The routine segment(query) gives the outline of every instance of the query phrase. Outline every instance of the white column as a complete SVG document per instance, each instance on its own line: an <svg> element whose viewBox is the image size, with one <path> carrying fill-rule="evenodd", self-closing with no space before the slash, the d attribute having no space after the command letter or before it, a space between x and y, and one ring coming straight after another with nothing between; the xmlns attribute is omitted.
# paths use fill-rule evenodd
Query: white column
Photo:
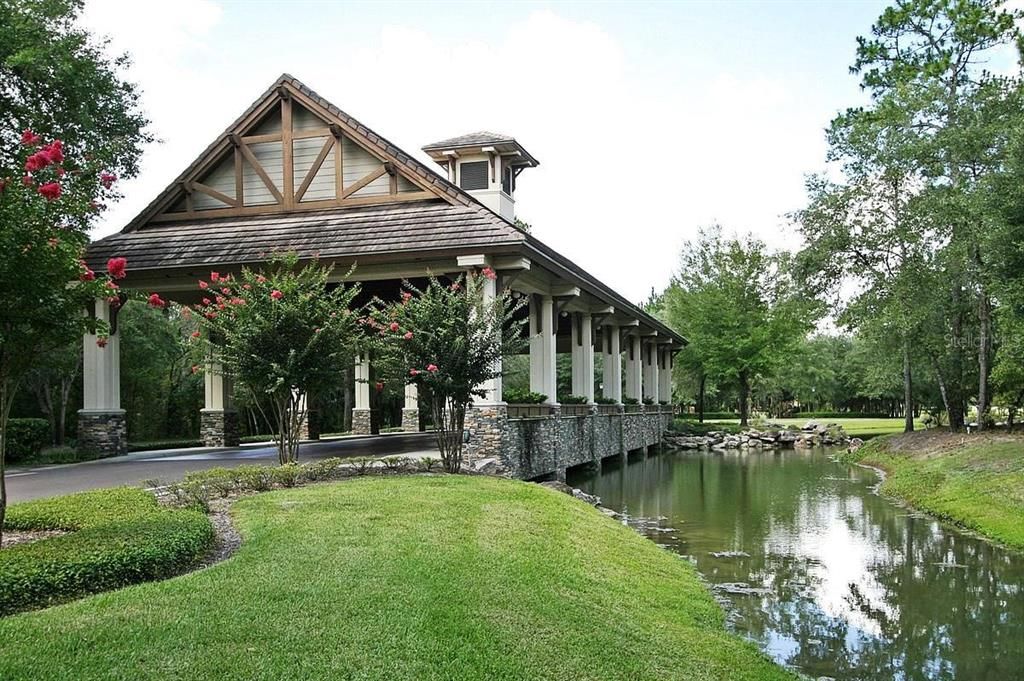
<svg viewBox="0 0 1024 681"><path fill-rule="evenodd" d="M120 369L119 334L113 331L107 339L105 347L101 347L97 344L99 337L94 334L85 334L83 341L83 385L84 389L83 412L120 412ZM95 300L95 311L97 319L108 322L115 331L115 323L116 312L105 299Z"/></svg>
<svg viewBox="0 0 1024 681"><path fill-rule="evenodd" d="M603 335L602 347L603 357L603 396L621 403L622 397L622 367L620 341L620 331L618 326L614 324L605 324L601 327Z"/></svg>
<svg viewBox="0 0 1024 681"><path fill-rule="evenodd" d="M404 399L404 409L409 410L418 410L418 390L416 384L408 384L405 386Z"/></svg>
<svg viewBox="0 0 1024 681"><path fill-rule="evenodd" d="M659 347L660 352L659 377L659 399L671 404L672 400L672 372L673 356L670 347L666 346Z"/></svg>
<svg viewBox="0 0 1024 681"><path fill-rule="evenodd" d="M231 379L224 374L222 365L218 362L210 361L206 363L204 374L204 411L224 411L233 408Z"/></svg>
<svg viewBox="0 0 1024 681"><path fill-rule="evenodd" d="M572 364L572 394L585 396L590 404L594 403L594 349L592 329L592 316L588 313L573 313L572 318L572 352L571 356Z"/></svg>
<svg viewBox="0 0 1024 681"><path fill-rule="evenodd" d="M488 393L484 399L475 403L479 404L498 404L503 402L503 391L502 378L499 374L498 376L483 383L481 387ZM498 283L496 279L488 279L484 277L482 285L482 295L484 305L492 305L498 296ZM502 369L502 362L500 357L496 362L496 371L500 373Z"/></svg>
<svg viewBox="0 0 1024 681"><path fill-rule="evenodd" d="M642 371L641 340L638 335L634 334L627 337L627 347L625 367L625 397L636 399L638 402L642 397Z"/></svg>
<svg viewBox="0 0 1024 681"><path fill-rule="evenodd" d="M557 403L556 386L556 357L554 315L554 301L550 295L538 296L530 296L530 391L547 395L547 402L553 404Z"/></svg>
<svg viewBox="0 0 1024 681"><path fill-rule="evenodd" d="M642 344L643 371L642 392L644 398L650 398L656 405L659 400L659 385L657 363L657 355L658 349L655 341L650 340Z"/></svg>
<svg viewBox="0 0 1024 681"><path fill-rule="evenodd" d="M354 389L356 410L370 410L370 387L369 383L370 373L370 363L368 355L357 355L355 359L355 382Z"/></svg>

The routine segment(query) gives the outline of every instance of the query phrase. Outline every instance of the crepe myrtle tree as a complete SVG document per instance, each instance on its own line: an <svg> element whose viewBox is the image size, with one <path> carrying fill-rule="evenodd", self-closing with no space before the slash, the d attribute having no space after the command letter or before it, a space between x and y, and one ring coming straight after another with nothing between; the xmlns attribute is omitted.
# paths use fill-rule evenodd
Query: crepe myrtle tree
<svg viewBox="0 0 1024 681"><path fill-rule="evenodd" d="M378 378L375 390L414 383L431 408L437 444L445 471L458 474L462 465L464 423L467 408L475 397L485 397L484 383L501 375L500 360L503 355L518 353L526 342L521 331L524 322L514 316L525 300L514 301L508 291L489 299L484 296L485 285L496 278L495 272L488 267L445 283L431 275L425 288L420 288L407 281L403 282L400 300L388 303L376 299L363 323L372 342L373 359Z"/></svg>
<svg viewBox="0 0 1024 681"><path fill-rule="evenodd" d="M363 336L356 323L359 313L351 309L360 287L341 283L328 287L328 281L333 269L315 261L301 266L295 253L274 254L265 270L243 269L238 277L211 272L208 280L198 281L202 301L194 306L197 328L192 335L197 357L193 372L215 363L247 392L266 420L276 428L275 440L281 465L297 461L300 430L307 413L307 400L311 395L340 383L349 358Z"/></svg>
<svg viewBox="0 0 1024 681"><path fill-rule="evenodd" d="M86 313L97 299L105 298L116 308L128 299L117 283L126 276L127 260L117 257L107 262L107 276L97 276L83 261L90 222L101 209L102 201L112 196L115 177L93 161L65 156L62 140L45 140L29 129L21 133L19 151L12 163L0 169L0 308L0 536L3 528L7 502L4 467L9 417L15 394L30 372L39 366L46 354L80 341L84 333L97 333L99 347L106 347L109 329L105 323Z"/></svg>

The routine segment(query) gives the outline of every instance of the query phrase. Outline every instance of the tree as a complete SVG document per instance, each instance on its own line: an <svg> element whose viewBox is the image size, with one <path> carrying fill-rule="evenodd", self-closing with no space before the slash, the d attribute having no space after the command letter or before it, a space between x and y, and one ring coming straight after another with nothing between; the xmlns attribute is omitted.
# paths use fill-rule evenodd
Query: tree
<svg viewBox="0 0 1024 681"><path fill-rule="evenodd" d="M941 229L944 268L950 300L947 332L954 341L948 344L948 398L951 428L963 425L965 338L970 317L976 322L978 334L978 395L979 427L984 427L989 403L988 383L991 364L993 306L991 280L981 244L988 225L992 204L984 197L985 177L998 168L1005 153L1006 138L1020 117L1019 80L996 77L983 67L993 49L1020 43L1016 22L1024 15L1019 11L1007 11L1003 0L901 0L885 10L873 27L871 37L858 39L857 58L851 70L862 76L862 86L871 93L875 111L897 111L904 121L902 155L913 162L927 182L924 189L933 208L934 224ZM963 299L971 293L976 298L973 308Z"/></svg>
<svg viewBox="0 0 1024 681"><path fill-rule="evenodd" d="M67 409L72 388L81 369L82 361L82 350L80 342L67 346L56 348L27 375L26 382L28 387L37 400L40 411L45 415L50 424L53 445L64 445Z"/></svg>
<svg viewBox="0 0 1024 681"><path fill-rule="evenodd" d="M108 263L109 278L98 278L81 260L88 240L87 229L98 199L109 193L112 177L93 162L65 156L59 139L43 146L41 137L27 129L22 135L22 149L14 167L6 166L0 176L0 289L5 293L0 301L0 536L6 511L7 499L4 470L7 426L11 407L20 385L47 354L80 341L84 333L98 333L100 347L106 345L106 330L94 317L82 313L103 296L118 306L122 295L115 280L125 276L126 260L117 257Z"/></svg>
<svg viewBox="0 0 1024 681"><path fill-rule="evenodd" d="M517 354L525 347L522 331L523 321L513 317L525 300L513 301L510 290L488 299L484 295L485 287L497 276L489 267L446 284L432 276L423 289L405 281L400 301L388 303L378 300L366 322L374 339L374 362L381 378L380 389L387 382L398 385L414 384L430 405L438 447L445 471L459 473L462 464L463 434L466 411L474 397L487 398L483 384L501 375L500 361L503 356Z"/></svg>
<svg viewBox="0 0 1024 681"><path fill-rule="evenodd" d="M76 24L83 5L82 0L0 0L0 125L0 168L11 169L19 156L19 130L31 129L49 139L62 139L66 154L73 157L87 155L112 174L127 178L136 174L143 144L153 139L144 129L148 122L139 109L139 92L136 86L124 80L121 75L128 62L126 55L111 59L105 55L106 41L96 39Z"/></svg>
<svg viewBox="0 0 1024 681"><path fill-rule="evenodd" d="M339 384L360 337L352 304L360 289L358 285L328 284L333 269L314 262L300 267L296 254L275 255L266 270L258 271L244 268L238 278L211 271L209 281L198 282L204 298L195 306L199 329L193 334L198 352L197 364L206 363L209 371L215 362L224 373L242 386L275 429L280 464L292 463L297 460L300 429L307 415L307 402L317 392Z"/></svg>
<svg viewBox="0 0 1024 681"><path fill-rule="evenodd" d="M688 242L683 251L680 269L664 296L666 318L674 328L685 331L694 353L692 360L709 378L734 384L739 392L739 409L741 424L748 425L752 383L760 377L771 375L783 363L812 328L820 312L820 303L799 292L790 273L790 261L785 255L768 253L764 244L752 238L724 238L719 227L700 232L699 240Z"/></svg>

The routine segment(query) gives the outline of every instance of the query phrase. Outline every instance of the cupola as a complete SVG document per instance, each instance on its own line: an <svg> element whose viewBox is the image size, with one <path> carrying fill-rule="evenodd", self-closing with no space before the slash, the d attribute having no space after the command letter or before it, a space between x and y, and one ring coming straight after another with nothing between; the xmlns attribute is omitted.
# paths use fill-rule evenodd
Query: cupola
<svg viewBox="0 0 1024 681"><path fill-rule="evenodd" d="M449 180L508 221L515 221L514 194L518 175L523 169L539 165L538 161L519 143L511 136L484 131L469 134L437 142L423 147L423 151L446 170Z"/></svg>

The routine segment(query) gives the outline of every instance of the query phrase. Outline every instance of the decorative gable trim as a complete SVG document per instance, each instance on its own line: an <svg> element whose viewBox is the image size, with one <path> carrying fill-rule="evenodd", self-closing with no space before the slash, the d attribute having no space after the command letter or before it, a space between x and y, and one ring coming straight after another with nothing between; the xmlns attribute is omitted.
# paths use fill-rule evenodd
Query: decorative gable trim
<svg viewBox="0 0 1024 681"><path fill-rule="evenodd" d="M451 204L473 205L476 201L290 76L284 75L226 130L194 162L122 231L133 232L148 224L185 220L199 220L439 199Z"/></svg>

